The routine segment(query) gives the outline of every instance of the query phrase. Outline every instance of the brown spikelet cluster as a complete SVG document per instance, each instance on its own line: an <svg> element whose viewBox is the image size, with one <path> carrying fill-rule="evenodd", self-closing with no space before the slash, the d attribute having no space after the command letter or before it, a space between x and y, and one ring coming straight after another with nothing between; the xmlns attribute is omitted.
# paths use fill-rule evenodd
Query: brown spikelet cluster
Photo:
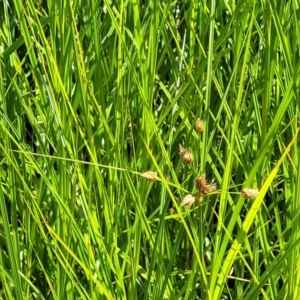
<svg viewBox="0 0 300 300"><path fill-rule="evenodd" d="M195 197L191 194L189 194L185 196L182 200L180 204L180 206L190 206L194 204L195 201Z"/></svg>
<svg viewBox="0 0 300 300"><path fill-rule="evenodd" d="M206 180L206 176L207 175L203 174L199 176L198 176L195 181L197 191L200 196L203 196L208 194L216 190L216 185L213 181L211 184L208 184Z"/></svg>
<svg viewBox="0 0 300 300"><path fill-rule="evenodd" d="M157 179L157 173L152 171L147 171L143 173L142 172L141 177L151 182L156 181Z"/></svg>
<svg viewBox="0 0 300 300"><path fill-rule="evenodd" d="M254 188L244 188L241 193L243 198L248 199L255 199L259 193L259 190Z"/></svg>
<svg viewBox="0 0 300 300"><path fill-rule="evenodd" d="M170 215L174 215L175 213L175 209L173 207L169 209L169 213Z"/></svg>
<svg viewBox="0 0 300 300"><path fill-rule="evenodd" d="M193 159L193 157L191 153L185 148L180 145L179 146L179 154L182 160L185 164L189 164L192 163Z"/></svg>
<svg viewBox="0 0 300 300"><path fill-rule="evenodd" d="M198 118L195 123L195 129L197 133L202 133L204 129L204 121Z"/></svg>

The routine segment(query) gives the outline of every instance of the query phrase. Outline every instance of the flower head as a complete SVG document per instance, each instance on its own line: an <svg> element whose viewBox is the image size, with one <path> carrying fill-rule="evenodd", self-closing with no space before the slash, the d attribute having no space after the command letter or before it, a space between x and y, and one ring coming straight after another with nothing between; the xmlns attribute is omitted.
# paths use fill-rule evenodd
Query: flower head
<svg viewBox="0 0 300 300"><path fill-rule="evenodd" d="M206 176L207 175L203 174L199 176L198 176L195 181L197 191L200 196L206 195L216 190L216 183L212 182L211 184L208 184L206 180Z"/></svg>
<svg viewBox="0 0 300 300"><path fill-rule="evenodd" d="M196 121L195 125L195 129L197 133L199 133L203 132L204 128L204 121L198 118Z"/></svg>
<svg viewBox="0 0 300 300"><path fill-rule="evenodd" d="M195 201L195 197L191 194L189 194L185 196L182 200L180 204L180 206L190 206L194 204Z"/></svg>
<svg viewBox="0 0 300 300"><path fill-rule="evenodd" d="M175 209L173 207L169 209L169 213L170 215L174 215L175 213Z"/></svg>
<svg viewBox="0 0 300 300"><path fill-rule="evenodd" d="M256 198L259 193L259 190L254 188L244 188L241 193L243 198L248 199L252 199Z"/></svg>
<svg viewBox="0 0 300 300"><path fill-rule="evenodd" d="M193 157L191 153L185 148L180 145L179 146L179 152L180 156L185 164L189 164L192 163L193 159Z"/></svg>
<svg viewBox="0 0 300 300"><path fill-rule="evenodd" d="M141 177L151 182L156 181L157 179L157 173L152 171L148 171L143 173L142 172Z"/></svg>

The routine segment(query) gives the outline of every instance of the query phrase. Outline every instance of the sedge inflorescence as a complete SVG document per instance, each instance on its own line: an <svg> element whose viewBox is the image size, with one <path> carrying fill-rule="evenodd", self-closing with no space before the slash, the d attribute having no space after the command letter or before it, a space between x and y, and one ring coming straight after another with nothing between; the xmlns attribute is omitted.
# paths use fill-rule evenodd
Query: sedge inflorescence
<svg viewBox="0 0 300 300"><path fill-rule="evenodd" d="M196 199L194 195L190 194L189 194L185 196L182 200L180 204L180 206L190 206L194 204Z"/></svg>
<svg viewBox="0 0 300 300"><path fill-rule="evenodd" d="M208 195L216 191L217 187L216 183L214 181L208 182L206 178L206 174L202 174L197 176L195 180L195 184L196 192L194 193L190 193L184 196L180 203L180 207L187 206L191 206L195 203L197 198L200 202L203 197ZM193 156L191 152L186 148L179 144L179 155L183 163L187 165L193 163ZM244 188L241 192L242 197L246 199L255 199L259 193L259 190L254 188ZM156 181L157 179L157 173L152 171L148 171L141 174L141 177L151 182ZM198 118L195 122L195 132L199 133L203 132L205 124L204 121Z"/></svg>
<svg viewBox="0 0 300 300"><path fill-rule="evenodd" d="M143 173L142 172L141 177L151 182L156 181L157 179L157 173L152 171L147 171Z"/></svg>
<svg viewBox="0 0 300 300"><path fill-rule="evenodd" d="M190 206L194 204L196 199L196 198L200 198L209 194L216 190L217 186L216 187L216 183L212 182L213 183L208 183L206 180L206 176L204 173L196 178L195 183L197 192L194 194L189 194L185 196L182 200L180 204L180 206Z"/></svg>
<svg viewBox="0 0 300 300"><path fill-rule="evenodd" d="M179 154L182 160L185 164L189 164L193 162L193 157L191 153L192 152L190 152L185 148L180 145L179 146Z"/></svg>
<svg viewBox="0 0 300 300"><path fill-rule="evenodd" d="M205 174L201 174L203 175L198 176L195 181L197 192L199 196L203 196L208 194L216 190L216 183L212 182L213 183L207 183L206 179L206 175Z"/></svg>
<svg viewBox="0 0 300 300"><path fill-rule="evenodd" d="M254 188L244 188L241 193L242 197L246 199L255 199L259 193L259 190Z"/></svg>
<svg viewBox="0 0 300 300"><path fill-rule="evenodd" d="M198 118L195 123L195 129L197 133L202 133L204 129L204 121Z"/></svg>

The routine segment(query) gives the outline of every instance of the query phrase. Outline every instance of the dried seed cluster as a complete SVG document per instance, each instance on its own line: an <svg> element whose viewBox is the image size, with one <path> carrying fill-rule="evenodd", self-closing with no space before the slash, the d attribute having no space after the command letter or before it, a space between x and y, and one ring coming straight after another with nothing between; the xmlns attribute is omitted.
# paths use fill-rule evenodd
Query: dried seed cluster
<svg viewBox="0 0 300 300"><path fill-rule="evenodd" d="M143 173L142 172L141 177L151 182L156 181L157 179L157 173L152 171L147 171Z"/></svg>
<svg viewBox="0 0 300 300"><path fill-rule="evenodd" d="M216 183L212 182L211 184L208 184L206 180L206 176L207 175L203 174L199 176L198 176L195 181L197 192L199 196L203 196L208 194L216 190Z"/></svg>
<svg viewBox="0 0 300 300"><path fill-rule="evenodd" d="M195 181L197 193L193 195L191 194L186 195L182 200L180 204L180 206L190 206L194 204L197 197L198 198L204 196L216 190L216 184L213 182L210 184L207 183L205 174L201 174L203 175L198 176Z"/></svg>
<svg viewBox="0 0 300 300"><path fill-rule="evenodd" d="M193 157L191 153L185 148L180 145L179 146L179 154L182 160L185 164L189 164L192 163L193 159Z"/></svg>
<svg viewBox="0 0 300 300"><path fill-rule="evenodd" d="M205 174L201 174L195 179L196 191L198 191L194 194L188 194L181 200L180 206L191 206L195 203L196 199L200 199L205 196L217 190L217 184L213 181L210 183L207 182ZM193 156L191 152L187 149L180 145L179 146L179 154L182 160L186 164L191 164L193 161ZM246 199L252 199L256 198L259 193L259 190L254 188L245 188L241 191L241 195ZM151 182L156 181L157 179L157 173L152 171L148 171L141 174L141 177ZM195 129L197 133L203 132L205 126L204 121L198 118L195 123ZM170 214L174 214L175 210L170 211Z"/></svg>
<svg viewBox="0 0 300 300"><path fill-rule="evenodd" d="M243 198L248 199L255 199L259 193L259 190L254 188L244 188L241 193Z"/></svg>
<svg viewBox="0 0 300 300"><path fill-rule="evenodd" d="M192 194L189 194L185 196L182 200L180 204L180 206L189 206L193 205L196 199L195 198Z"/></svg>
<svg viewBox="0 0 300 300"><path fill-rule="evenodd" d="M202 133L204 129L204 121L198 118L195 123L195 129L197 133Z"/></svg>
<svg viewBox="0 0 300 300"><path fill-rule="evenodd" d="M216 190L216 184L213 182L209 184L206 180L206 176L207 175L203 174L199 176L198 176L195 181L197 193L193 195L191 194L186 195L182 200L180 204L180 206L190 206L194 204L197 197L201 197L206 195ZM185 148L180 145L179 148L179 152L180 156L184 163L189 164L193 161L193 157L191 153ZM199 119L197 119L195 126L197 132L202 132L204 127L204 122Z"/></svg>

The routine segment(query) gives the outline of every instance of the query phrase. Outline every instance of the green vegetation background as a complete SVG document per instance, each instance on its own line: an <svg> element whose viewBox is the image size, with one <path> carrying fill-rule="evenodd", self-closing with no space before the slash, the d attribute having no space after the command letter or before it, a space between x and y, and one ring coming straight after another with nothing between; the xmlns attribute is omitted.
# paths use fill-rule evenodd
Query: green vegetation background
<svg viewBox="0 0 300 300"><path fill-rule="evenodd" d="M300 1L251 0L235 1L111 1L14 0L0 2L0 180L0 299L252 299L299 299L300 202L299 89ZM195 192L194 179L204 172L209 182L215 180L218 190L189 207L180 207L179 203L187 194ZM178 153L180 143L193 154L193 164L183 164ZM243 199L240 192L245 187L258 188L260 192L256 199ZM150 183L139 175L148 170L157 172L158 180ZM197 117L204 121L204 131L200 134L194 130Z"/></svg>

